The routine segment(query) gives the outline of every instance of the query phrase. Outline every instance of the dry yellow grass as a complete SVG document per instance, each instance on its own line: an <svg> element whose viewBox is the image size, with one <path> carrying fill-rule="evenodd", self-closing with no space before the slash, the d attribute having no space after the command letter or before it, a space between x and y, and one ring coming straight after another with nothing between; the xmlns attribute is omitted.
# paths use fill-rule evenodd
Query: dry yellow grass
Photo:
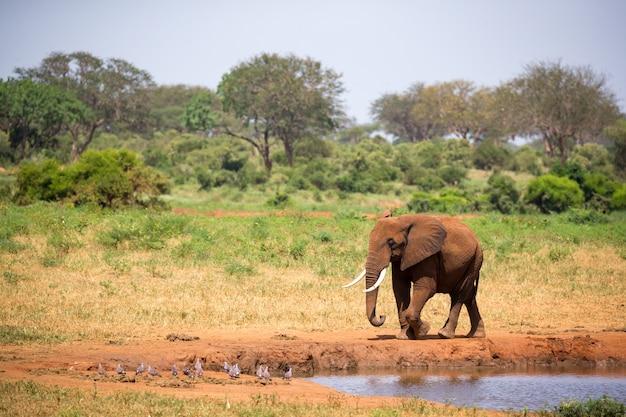
<svg viewBox="0 0 626 417"><path fill-rule="evenodd" d="M95 339L122 339L161 335L173 331L202 332L214 329L254 329L258 331L282 331L292 329L314 331L368 328L361 288L342 289L341 285L352 279L361 269L364 259L341 266L343 271L353 271L353 276L341 276L335 273L319 275L319 266L308 268L301 262L283 268L251 263L242 273L232 272L220 261L184 265L172 255L186 238L177 237L169 239L162 250L111 250L98 245L92 231L74 236L74 246L65 253L52 252L46 236L28 235L16 238L27 250L0 253L4 276L0 283L0 301L1 325L5 329L25 329L41 341ZM585 247L571 243L554 247L547 241L545 246L533 252L522 252L501 256L494 250L487 250L479 289L478 302L488 331L531 332L623 330L626 326L626 287L623 279L626 275L626 262L617 249L608 244ZM390 279L383 283L379 296L378 313L387 315L386 328L395 333L398 326ZM423 314L435 330L445 322L449 306L448 295L436 295L425 307ZM317 264L330 263L322 269L333 271L327 253L310 254ZM463 311L458 333L464 333L469 327L467 316ZM357 242L356 252L362 252L366 242Z"/></svg>

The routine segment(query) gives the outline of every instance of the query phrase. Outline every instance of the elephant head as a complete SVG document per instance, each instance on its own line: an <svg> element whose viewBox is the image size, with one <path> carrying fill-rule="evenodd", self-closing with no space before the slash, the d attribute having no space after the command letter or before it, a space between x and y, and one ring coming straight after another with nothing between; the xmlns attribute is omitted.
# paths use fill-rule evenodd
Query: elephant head
<svg viewBox="0 0 626 417"><path fill-rule="evenodd" d="M384 273L390 262L398 262L401 272L411 267L440 251L447 234L446 230L440 221L433 217L416 214L404 215L394 218L390 217L390 212L386 211L377 221L373 229L370 233L368 253L366 260L365 269L354 281L344 287L350 286L355 284L364 277L366 278L366 314L372 326L381 326L385 320L385 316L376 317L376 308L378 288L384 277Z"/></svg>

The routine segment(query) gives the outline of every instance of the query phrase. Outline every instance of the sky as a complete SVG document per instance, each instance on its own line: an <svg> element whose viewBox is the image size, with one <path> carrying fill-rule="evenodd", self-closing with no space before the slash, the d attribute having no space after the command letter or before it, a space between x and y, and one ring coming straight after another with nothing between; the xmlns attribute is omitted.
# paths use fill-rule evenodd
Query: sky
<svg viewBox="0 0 626 417"><path fill-rule="evenodd" d="M79 0L0 0L0 78L7 79L16 67L35 67L51 53L84 51L103 59L116 58L122 59L151 74L156 83L198 85L216 89L223 75L236 66L264 52L313 58L339 74L346 90L342 97L347 115L360 124L371 123L371 103L386 93L401 93L417 82L428 84L462 79L474 82L478 86L496 86L523 74L526 64L559 61L567 66L590 66L596 73L605 75L622 111L626 112L626 0L324 0L225 0L113 0L101 1Z"/></svg>

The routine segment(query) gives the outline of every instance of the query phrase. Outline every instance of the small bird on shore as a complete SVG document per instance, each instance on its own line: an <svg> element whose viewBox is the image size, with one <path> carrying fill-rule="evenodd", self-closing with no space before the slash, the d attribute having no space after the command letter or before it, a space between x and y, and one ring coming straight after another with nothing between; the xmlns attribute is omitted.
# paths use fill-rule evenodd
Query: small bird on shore
<svg viewBox="0 0 626 417"><path fill-rule="evenodd" d="M148 371L147 371L149 375L154 376L161 376L156 370L152 368L150 364L148 364Z"/></svg>
<svg viewBox="0 0 626 417"><path fill-rule="evenodd" d="M240 376L240 372L238 367L238 363L235 363L230 369L228 374L229 374L230 377L234 379L235 378L239 378Z"/></svg>
<svg viewBox="0 0 626 417"><path fill-rule="evenodd" d="M256 372L257 377L261 380L263 379L263 364L260 364Z"/></svg>
<svg viewBox="0 0 626 417"><path fill-rule="evenodd" d="M293 374L292 373L292 368L290 367L285 373L283 377L284 380L289 380L291 379Z"/></svg>
<svg viewBox="0 0 626 417"><path fill-rule="evenodd" d="M183 373L190 378L193 379L195 376L194 371L190 369L185 366L183 369Z"/></svg>
<svg viewBox="0 0 626 417"><path fill-rule="evenodd" d="M267 365L264 367L263 374L263 378L267 380L267 381L271 381L272 380L270 375L268 366Z"/></svg>
<svg viewBox="0 0 626 417"><path fill-rule="evenodd" d="M194 366L195 370L197 376L201 378L203 377L203 369L202 364L198 358L196 361Z"/></svg>
<svg viewBox="0 0 626 417"><path fill-rule="evenodd" d="M122 366L118 362L116 370L117 374L121 375L125 375L126 373Z"/></svg>
<svg viewBox="0 0 626 417"><path fill-rule="evenodd" d="M172 376L176 377L178 376L178 372L176 364L173 364L171 372Z"/></svg>
<svg viewBox="0 0 626 417"><path fill-rule="evenodd" d="M136 375L141 375L145 370L144 364L142 361L141 363L136 370Z"/></svg>
<svg viewBox="0 0 626 417"><path fill-rule="evenodd" d="M98 366L98 371L99 375L105 376L106 375L106 371L105 370L102 366L100 362Z"/></svg>
<svg viewBox="0 0 626 417"><path fill-rule="evenodd" d="M231 366L227 361L224 361L224 371L228 374L230 372Z"/></svg>

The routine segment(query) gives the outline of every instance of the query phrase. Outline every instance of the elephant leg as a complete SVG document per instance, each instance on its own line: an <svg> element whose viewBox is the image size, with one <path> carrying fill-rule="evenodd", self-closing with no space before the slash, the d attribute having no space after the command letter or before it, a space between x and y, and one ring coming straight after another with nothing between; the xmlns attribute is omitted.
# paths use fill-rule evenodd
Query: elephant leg
<svg viewBox="0 0 626 417"><path fill-rule="evenodd" d="M421 278L414 283L413 290L413 295L408 308L406 311L406 319L408 323L417 337L421 337L426 335L430 328L429 324L421 319L421 312L426 302L435 294L436 288L435 280L431 278Z"/></svg>
<svg viewBox="0 0 626 417"><path fill-rule="evenodd" d="M477 286L478 282L476 282L470 298L465 304L467 308L470 319L471 327L467 337L471 337L482 338L486 337L486 333L484 328L484 324L479 311L477 304L476 298Z"/></svg>
<svg viewBox="0 0 626 417"><path fill-rule="evenodd" d="M457 295L451 295L451 305L449 315L447 320L443 327L438 331L438 335L442 338L450 339L455 337L455 332L458 322L458 320L463 303L462 298Z"/></svg>
<svg viewBox="0 0 626 417"><path fill-rule="evenodd" d="M412 339L416 339L416 336L409 324L406 317L406 311L410 303L410 290L411 282L402 278L401 274L394 271L393 280L393 289L396 301L398 314L400 325L400 332L397 336L397 339L405 340Z"/></svg>

